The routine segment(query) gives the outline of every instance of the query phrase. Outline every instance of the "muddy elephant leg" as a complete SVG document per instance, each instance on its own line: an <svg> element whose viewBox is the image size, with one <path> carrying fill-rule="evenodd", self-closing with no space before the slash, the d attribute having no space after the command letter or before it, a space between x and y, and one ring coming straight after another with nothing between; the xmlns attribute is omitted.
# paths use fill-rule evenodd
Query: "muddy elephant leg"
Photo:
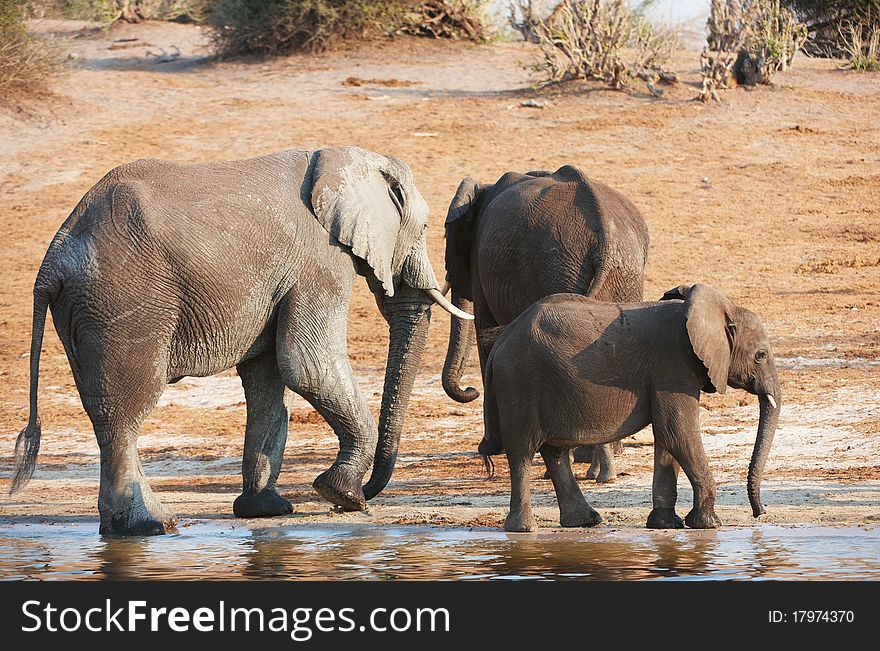
<svg viewBox="0 0 880 651"><path fill-rule="evenodd" d="M106 535L153 535L174 532L178 519L167 511L152 491L143 471L137 451L137 440L142 422L155 405L164 387L164 382L156 378L146 381L139 377L130 377L127 371L140 365L112 371L88 368L86 349L79 354L83 362L75 376L85 410L92 422L100 452L100 482L98 504L100 516L100 533ZM90 393L90 387L118 387L113 393Z"/></svg>
<svg viewBox="0 0 880 651"><path fill-rule="evenodd" d="M667 450L655 442L654 451L654 471L652 491L653 497L653 509L648 517L646 527L654 529L677 529L684 528L685 523L675 512L675 506L677 498L677 482L679 465Z"/></svg>
<svg viewBox="0 0 880 651"><path fill-rule="evenodd" d="M314 480L313 488L328 501L347 510L361 511L366 509L366 500L362 490L363 477L373 462L378 436L374 420L356 382L348 360L345 324L348 312L348 301L340 301L338 292L325 288L328 294L314 293L308 303L296 301L296 297L286 297L279 307L277 343L277 355L280 373L285 384L308 401L325 419L339 439L340 449L333 465ZM316 321L315 314L323 315Z"/></svg>
<svg viewBox="0 0 880 651"><path fill-rule="evenodd" d="M274 350L237 365L237 369L243 385L247 406L247 418L242 469L243 486L241 495L233 503L233 512L238 517L248 518L287 515L294 511L289 501L278 494L275 486L280 472L288 432L289 406L292 395L281 378Z"/></svg>
<svg viewBox="0 0 880 651"><path fill-rule="evenodd" d="M576 481L571 468L569 450L544 444L539 450L544 460L550 478L553 484L560 510L560 524L564 527L590 527L600 523L603 519L589 504L584 497Z"/></svg>
<svg viewBox="0 0 880 651"><path fill-rule="evenodd" d="M504 527L506 531L515 532L530 532L537 530L537 525L531 509L530 486L530 467L534 452L527 452L516 449L512 450L505 449L510 470L511 491L510 510L505 520Z"/></svg>
<svg viewBox="0 0 880 651"><path fill-rule="evenodd" d="M669 452L687 476L693 488L694 500L693 508L685 518L685 525L694 528L716 528L722 524L714 509L716 498L716 484L699 433L699 408L698 397L675 394L667 394L658 398L652 409L652 416L656 441Z"/></svg>

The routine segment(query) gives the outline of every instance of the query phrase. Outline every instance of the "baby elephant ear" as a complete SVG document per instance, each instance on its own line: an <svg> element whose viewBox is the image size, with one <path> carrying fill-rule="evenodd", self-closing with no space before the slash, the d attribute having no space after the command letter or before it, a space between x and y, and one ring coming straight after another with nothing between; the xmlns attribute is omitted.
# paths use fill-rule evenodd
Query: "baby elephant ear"
<svg viewBox="0 0 880 651"><path fill-rule="evenodd" d="M414 193L410 172L404 163L357 147L320 149L313 154L311 164L311 205L318 220L337 241L351 249L353 255L367 262L388 296L394 295L394 255L405 207Z"/></svg>
<svg viewBox="0 0 880 651"><path fill-rule="evenodd" d="M712 286L695 284L686 292L685 301L686 324L688 336L695 354L702 362L708 373L708 377L715 389L722 394L726 391L735 327L730 316L734 313L734 305Z"/></svg>
<svg viewBox="0 0 880 651"><path fill-rule="evenodd" d="M674 300L685 300L688 292L691 288L691 285L682 284L665 292L659 300L661 301Z"/></svg>

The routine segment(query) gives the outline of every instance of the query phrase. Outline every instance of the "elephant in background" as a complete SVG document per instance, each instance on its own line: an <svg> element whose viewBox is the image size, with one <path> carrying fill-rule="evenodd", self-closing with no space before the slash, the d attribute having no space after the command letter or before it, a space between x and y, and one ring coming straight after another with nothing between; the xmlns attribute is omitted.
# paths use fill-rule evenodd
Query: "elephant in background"
<svg viewBox="0 0 880 651"><path fill-rule="evenodd" d="M759 422L746 485L754 517L764 513L759 489L780 413L781 389L768 336L757 314L735 305L711 286L699 284L674 288L659 302L611 304L572 294L554 295L537 302L498 334L487 364L484 413L485 435L478 449L489 465L488 456L505 451L510 468L511 498L506 531L533 531L536 527L530 504L529 468L536 451L541 453L557 494L561 526L592 526L602 521L600 515L586 502L572 473L567 449L584 444L604 444L631 435L652 422L655 439L653 509L647 519L648 528L714 528L721 524L715 512L716 484L700 438L699 401L701 391L724 393L728 385L759 396ZM693 507L683 521L675 512L678 470L683 469L693 488Z"/></svg>
<svg viewBox="0 0 880 651"><path fill-rule="evenodd" d="M48 306L100 447L99 531L106 534L161 534L173 529L177 519L155 497L143 472L136 445L140 427L166 386L186 376L208 376L236 366L245 390L247 417L242 468L243 488L232 509L240 518L290 514L293 506L276 491L287 434L291 390L304 397L324 417L339 438L340 448L334 464L314 480L315 491L343 509L359 510L386 485L393 468L407 405L426 339L432 301L466 318L442 297L425 248L428 207L413 183L411 171L402 161L353 147L307 151L291 150L248 160L192 165L145 159L113 169L84 196L52 241L36 277L30 367L30 417L18 438L12 492L19 490L33 474L41 437L37 398L40 349ZM364 276L391 331L378 431L353 375L347 355L346 331L351 289L357 275ZM361 481L376 457L371 481L362 489Z"/></svg>
<svg viewBox="0 0 880 651"><path fill-rule="evenodd" d="M588 178L576 167L566 165L553 172L505 173L495 184L481 185L471 177L462 180L447 212L445 264L454 306L475 314L473 323L452 322L442 380L445 391L454 401L469 402L480 396L475 387L462 388L461 377L476 336L483 379L490 346L482 335L487 329L507 324L537 300L555 293L577 293L604 301L627 302L643 300L643 275L649 244L648 230L640 211L625 196L603 184ZM576 460L590 458L593 462L587 477L602 482L614 480L615 474L611 445L575 450Z"/></svg>

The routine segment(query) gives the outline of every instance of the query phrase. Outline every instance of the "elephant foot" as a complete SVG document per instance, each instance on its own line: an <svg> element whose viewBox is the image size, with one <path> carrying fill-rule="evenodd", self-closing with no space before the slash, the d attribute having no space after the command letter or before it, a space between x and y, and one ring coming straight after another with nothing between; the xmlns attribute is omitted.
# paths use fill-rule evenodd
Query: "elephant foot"
<svg viewBox="0 0 880 651"><path fill-rule="evenodd" d="M684 529L685 523L675 512L674 508L654 508L649 515L647 520L646 527L650 529Z"/></svg>
<svg viewBox="0 0 880 651"><path fill-rule="evenodd" d="M365 511L367 504L360 483L360 479L356 478L337 467L333 466L315 479L312 486L323 498L346 511Z"/></svg>
<svg viewBox="0 0 880 651"><path fill-rule="evenodd" d="M155 516L144 509L138 509L125 512L112 514L106 518L102 515L99 531L101 535L116 536L144 536L159 535L177 532L176 526L179 518L166 512L161 515Z"/></svg>
<svg viewBox="0 0 880 651"><path fill-rule="evenodd" d="M505 531L512 532L533 532L537 530L537 522L531 514L527 516L522 513L515 513L511 511L507 516L505 520L504 527Z"/></svg>
<svg viewBox="0 0 880 651"><path fill-rule="evenodd" d="M602 468L598 474L595 478L597 483L613 483L616 479L616 472L614 469Z"/></svg>
<svg viewBox="0 0 880 651"><path fill-rule="evenodd" d="M124 536L136 536L159 535L169 533L176 533L178 518L165 509L161 503L155 496L147 483L143 481L131 481L124 488L109 492L103 485L99 497L99 510L101 517L99 531L101 535Z"/></svg>
<svg viewBox="0 0 880 651"><path fill-rule="evenodd" d="M560 525L563 527L592 527L602 523L603 520L600 514L588 505L584 508L560 514Z"/></svg>
<svg viewBox="0 0 880 651"><path fill-rule="evenodd" d="M585 478L588 480L597 480L600 474L600 469L598 464L592 463L587 472Z"/></svg>
<svg viewBox="0 0 880 651"><path fill-rule="evenodd" d="M695 509L690 511L685 518L685 523L688 527L698 529L711 529L720 527L722 523L713 508L707 509Z"/></svg>
<svg viewBox="0 0 880 651"><path fill-rule="evenodd" d="M243 518L249 518L270 517L284 515L289 515L294 512L291 502L279 495L275 489L267 487L256 494L242 494L234 500L233 512L236 517Z"/></svg>

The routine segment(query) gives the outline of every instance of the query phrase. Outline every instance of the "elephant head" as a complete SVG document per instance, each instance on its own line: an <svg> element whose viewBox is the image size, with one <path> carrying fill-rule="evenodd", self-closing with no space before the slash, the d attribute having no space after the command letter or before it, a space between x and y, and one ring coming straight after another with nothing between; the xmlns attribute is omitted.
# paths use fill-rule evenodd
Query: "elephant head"
<svg viewBox="0 0 880 651"><path fill-rule="evenodd" d="M487 186L478 184L475 179L468 177L462 180L450 204L445 224L446 238L445 262L447 273L446 282L452 287L452 302L455 307L468 312L473 312L473 304L471 270L471 256L472 240L479 210L480 198ZM462 388L460 384L461 377L475 339L474 325L471 321L452 320L450 338L442 375L443 388L451 398L464 404L479 397L479 391L473 387Z"/></svg>
<svg viewBox="0 0 880 651"><path fill-rule="evenodd" d="M451 305L441 293L427 254L426 237L428 206L414 184L409 167L402 161L357 148L326 148L315 152L311 162L311 205L318 220L339 243L350 249L360 272L365 275L379 307L390 327L390 338L379 424L379 435L371 478L363 488L365 499L371 499L387 485L394 468L404 417L427 337L431 303L436 302L460 319L474 318Z"/></svg>
<svg viewBox="0 0 880 651"><path fill-rule="evenodd" d="M781 387L768 337L759 317L751 311L735 305L713 287L698 284L691 286L680 286L664 294L663 299L684 299L687 333L694 352L706 369L707 376L703 391L725 393L727 386L742 389L758 396L760 412L758 429L747 480L748 494L755 518L765 512L760 496L760 488L765 464L769 454L778 421L781 402Z"/></svg>

